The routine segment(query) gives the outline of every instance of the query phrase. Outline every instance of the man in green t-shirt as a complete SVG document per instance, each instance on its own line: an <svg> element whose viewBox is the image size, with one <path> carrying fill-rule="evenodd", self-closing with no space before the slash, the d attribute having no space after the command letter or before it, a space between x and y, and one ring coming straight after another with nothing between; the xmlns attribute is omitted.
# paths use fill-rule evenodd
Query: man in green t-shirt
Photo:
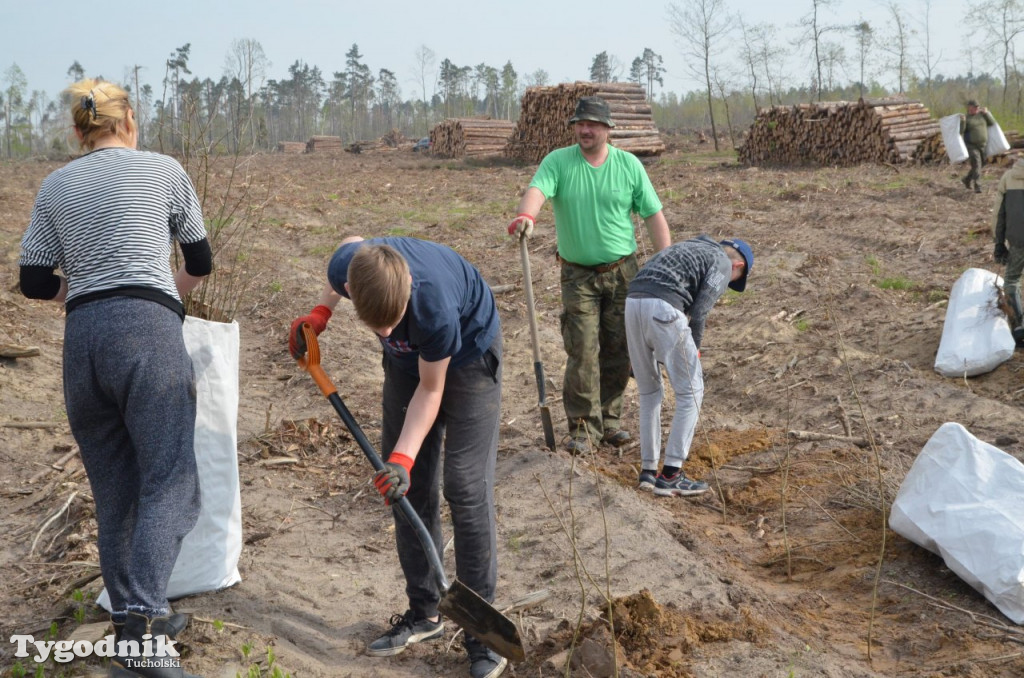
<svg viewBox="0 0 1024 678"><path fill-rule="evenodd" d="M550 152L542 161L517 208L517 217L508 225L509 234L529 237L542 204L550 199L554 213L558 257L561 262L562 332L567 361L563 383L563 403L569 427L568 449L573 453L589 451L591 441L603 441L620 447L631 439L629 433L621 427L622 396L629 379L629 362L624 323L624 311L628 285L637 271L636 242L631 214L635 211L644 221L657 252L671 244L669 229L660 201L640 161L634 155L609 145L608 140L613 123L608 104L600 97L582 97L569 121L574 127L577 144Z"/></svg>
<svg viewBox="0 0 1024 678"><path fill-rule="evenodd" d="M970 190L972 183L975 193L981 193L979 182L980 170L984 162L989 127L996 125L996 121L986 108L980 108L975 100L969 100L967 104L967 116L961 116L960 125L960 131L967 149L971 168L969 172L961 181Z"/></svg>

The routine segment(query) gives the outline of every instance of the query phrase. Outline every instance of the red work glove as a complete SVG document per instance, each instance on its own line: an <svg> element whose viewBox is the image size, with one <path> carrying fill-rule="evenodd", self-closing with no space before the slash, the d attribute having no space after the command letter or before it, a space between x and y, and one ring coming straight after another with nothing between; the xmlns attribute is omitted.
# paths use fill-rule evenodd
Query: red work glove
<svg viewBox="0 0 1024 678"><path fill-rule="evenodd" d="M521 238L525 234L526 237L531 237L535 223L534 219L531 215L524 213L520 213L509 223L508 230L509 235L514 235Z"/></svg>
<svg viewBox="0 0 1024 678"><path fill-rule="evenodd" d="M402 453L395 451L389 456L384 469L376 473L374 477L374 483L377 489L384 498L387 505L405 495L411 487L410 473L415 460Z"/></svg>
<svg viewBox="0 0 1024 678"><path fill-rule="evenodd" d="M332 315L332 311L325 305L317 305L308 315L295 319L291 326L288 343L289 350L293 358L297 360L306 353L306 345L302 330L303 323L308 323L317 335L321 334L326 327L328 321Z"/></svg>

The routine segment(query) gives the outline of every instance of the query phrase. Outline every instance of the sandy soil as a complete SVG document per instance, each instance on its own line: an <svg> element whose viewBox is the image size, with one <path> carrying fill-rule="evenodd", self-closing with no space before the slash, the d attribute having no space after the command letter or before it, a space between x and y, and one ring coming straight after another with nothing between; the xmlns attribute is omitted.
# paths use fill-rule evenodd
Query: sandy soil
<svg viewBox="0 0 1024 678"><path fill-rule="evenodd" d="M533 593L547 592L542 602L508 614L520 625L529 657L508 675L531 676L573 676L1024 676L1021 631L928 552L885 530L889 504L916 454L941 423L955 421L1021 459L1022 353L980 378L947 379L932 370L950 287L967 267L995 268L988 233L997 168L986 168L982 196L963 190L957 168L868 166L842 169L768 169L739 167L731 158L679 140L649 170L677 240L695 235L740 236L751 242L758 260L745 294L725 296L710 317L702 350L707 394L688 473L712 483L714 491L696 500L660 499L635 491L639 448L608 449L577 458L543 448L517 247L503 229L535 168L421 158L408 152L258 157L248 187L267 207L243 267L255 277L237 315L242 335L239 463L245 534L240 585L176 603L194 619L183 637L189 670L214 678L276 668L298 677L468 675L468 663L454 632L388 660L366 657L361 650L405 604L389 513L371 487L369 467L333 410L285 352L286 327L315 303L326 260L338 240L348 235L408 234L449 244L477 265L498 293L506 350L503 420L497 476L500 579L497 606L502 609ZM0 489L6 509L0 519L0 631L44 635L54 621L60 638L103 615L87 604L99 589L89 486L75 458L53 469L72 447L60 386L63 309L25 299L15 290L18 246L40 181L57 163L0 164L0 256L7 281L0 290L0 343L39 348L39 355L0 360ZM379 440L379 356L374 340L345 307L321 338L324 366L372 442ZM559 400L564 356L558 331L559 295L550 212L544 212L531 247L543 353L558 434L568 433ZM793 430L869 439L870 444L794 441ZM45 668L46 675L80 675L101 670L93 661ZM636 433L636 396L631 384L624 421ZM0 666L12 673L13 646L0 643Z"/></svg>

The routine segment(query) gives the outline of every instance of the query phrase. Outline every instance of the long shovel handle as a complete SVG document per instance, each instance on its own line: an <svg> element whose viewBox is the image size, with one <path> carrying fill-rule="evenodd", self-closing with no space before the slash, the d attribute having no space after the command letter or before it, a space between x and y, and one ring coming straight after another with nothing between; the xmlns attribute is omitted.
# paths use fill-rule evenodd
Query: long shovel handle
<svg viewBox="0 0 1024 678"><path fill-rule="evenodd" d="M528 237L525 233L520 236L520 246L522 263L524 274L524 283L534 362L535 377L538 390L539 407L546 446L553 451L556 445L554 431L550 413L546 400L546 389L544 372L540 354L540 344L535 309L532 281L532 274L527 243Z"/></svg>
<svg viewBox="0 0 1024 678"><path fill-rule="evenodd" d="M298 364L309 373L323 394L333 406L370 463L376 471L384 470L385 465L338 394L337 389L320 364L320 354L316 335L308 323L302 326L307 349L306 355L298 359ZM442 596L450 589L451 585L444 572L443 564L428 530L406 497L402 496L395 502L414 529L434 572Z"/></svg>
<svg viewBox="0 0 1024 678"><path fill-rule="evenodd" d="M536 319L531 267L527 243L528 237L524 234L520 239L520 248L524 280L524 288L525 292L533 355L535 366L541 363L539 347L539 337ZM538 385L541 401L546 401L543 382L539 380Z"/></svg>

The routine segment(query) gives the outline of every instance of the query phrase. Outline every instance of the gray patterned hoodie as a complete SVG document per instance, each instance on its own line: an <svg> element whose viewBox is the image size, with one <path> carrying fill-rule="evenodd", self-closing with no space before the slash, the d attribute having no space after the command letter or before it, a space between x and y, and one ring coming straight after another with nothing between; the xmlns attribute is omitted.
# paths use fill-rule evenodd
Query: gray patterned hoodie
<svg viewBox="0 0 1024 678"><path fill-rule="evenodd" d="M628 296L638 298L660 298L688 316L694 343L700 348L706 318L718 299L725 291L730 281L732 263L720 244L705 234L695 238L674 244L655 254L639 271L628 287Z"/></svg>

